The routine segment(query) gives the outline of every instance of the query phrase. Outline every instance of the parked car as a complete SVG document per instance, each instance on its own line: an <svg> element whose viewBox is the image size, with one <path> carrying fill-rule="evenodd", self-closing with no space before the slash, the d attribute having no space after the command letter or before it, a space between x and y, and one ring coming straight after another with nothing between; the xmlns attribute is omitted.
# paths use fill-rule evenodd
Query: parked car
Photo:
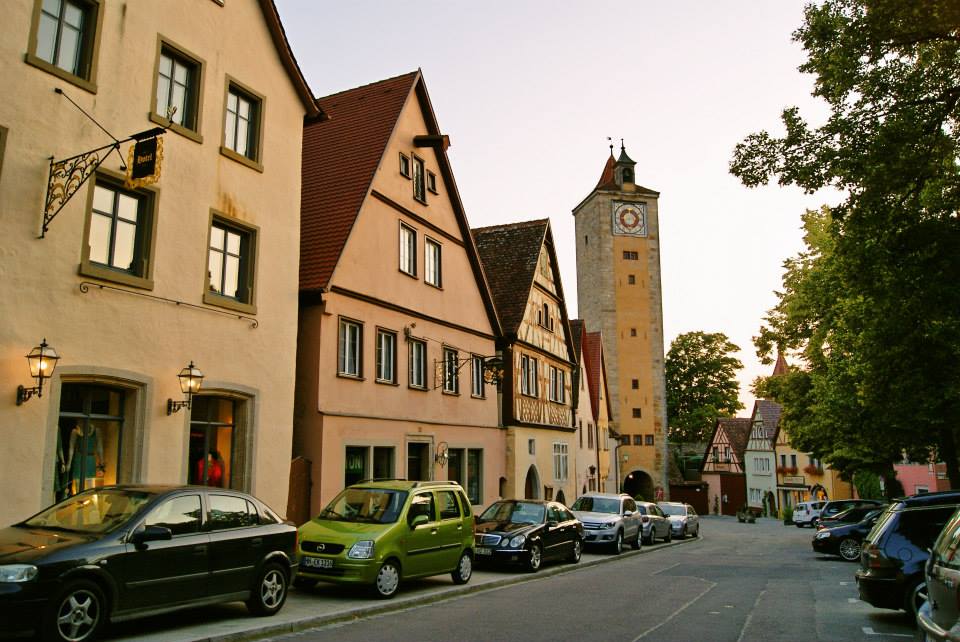
<svg viewBox="0 0 960 642"><path fill-rule="evenodd" d="M672 530L669 521L663 512L657 504L650 502L637 501L637 507L638 511L641 515L642 531L642 542L645 544L652 544L656 539L661 538L666 542L670 542L672 538Z"/></svg>
<svg viewBox="0 0 960 642"><path fill-rule="evenodd" d="M309 588L318 581L367 586L380 598L393 597L405 579L449 573L456 584L466 584L472 575L474 518L471 504L461 486L455 482L439 481L372 480L360 482L343 490L313 519L300 527L299 571L295 584L298 588Z"/></svg>
<svg viewBox="0 0 960 642"><path fill-rule="evenodd" d="M917 623L921 640L938 642L960 640L960 572L960 557L957 552L960 547L960 510L957 510L934 544L925 571L928 598L918 612Z"/></svg>
<svg viewBox="0 0 960 642"><path fill-rule="evenodd" d="M815 520L819 515L822 508L826 502L824 501L808 501L796 503L793 512L793 523L799 528L806 526L813 526Z"/></svg>
<svg viewBox="0 0 960 642"><path fill-rule="evenodd" d="M817 521L817 529L830 528L846 524L854 524L860 522L868 515L873 513L880 512L885 505L878 503L872 503L867 505L852 507L826 517L821 512L821 516Z"/></svg>
<svg viewBox="0 0 960 642"><path fill-rule="evenodd" d="M839 523L829 526L821 526L813 538L812 545L814 551L822 554L837 555L848 561L853 562L859 561L862 542L885 509L881 508L873 508L860 521L851 523ZM851 511L858 511L862 509L851 509L841 515Z"/></svg>
<svg viewBox="0 0 960 642"><path fill-rule="evenodd" d="M626 541L635 549L641 548L642 528L641 515L637 510L636 501L627 494L590 493L579 497L571 508L574 514L583 524L585 534L584 543L588 545L607 545L613 553L620 554Z"/></svg>
<svg viewBox="0 0 960 642"><path fill-rule="evenodd" d="M924 576L924 566L928 558L928 551L953 513L960 505L960 491L945 491L917 495L897 500L880 517L864 541L860 559L860 568L856 574L860 599L880 608L903 609L915 614L926 598L926 582Z"/></svg>
<svg viewBox="0 0 960 642"><path fill-rule="evenodd" d="M823 506L814 521L813 526L818 527L821 521L828 518L832 518L842 512L855 507L860 507L875 508L885 505L886 502L868 499L843 499L827 501Z"/></svg>
<svg viewBox="0 0 960 642"><path fill-rule="evenodd" d="M577 564L581 558L584 535L583 524L564 506L556 501L525 500L503 500L493 503L477 518L476 531L476 554L478 562L504 563L521 565L531 572L536 572L547 559L563 559Z"/></svg>
<svg viewBox="0 0 960 642"><path fill-rule="evenodd" d="M23 521L0 531L0 629L7 633L29 629L39 632L44 639L83 642L94 640L106 623L211 603L244 600L251 613L270 616L280 610L285 602L289 580L295 571L296 527L285 523L263 503L248 494L219 488L158 486L111 486L80 492Z"/></svg>
<svg viewBox="0 0 960 642"><path fill-rule="evenodd" d="M688 504L676 502L658 502L657 504L668 519L671 526L671 536L681 539L685 539L687 535L691 535L696 538L699 534L699 518L693 507Z"/></svg>

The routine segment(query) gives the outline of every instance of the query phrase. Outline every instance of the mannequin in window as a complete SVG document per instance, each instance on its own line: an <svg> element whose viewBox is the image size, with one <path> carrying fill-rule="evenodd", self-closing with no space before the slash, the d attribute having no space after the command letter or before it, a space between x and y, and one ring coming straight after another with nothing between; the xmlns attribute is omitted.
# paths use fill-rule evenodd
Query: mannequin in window
<svg viewBox="0 0 960 642"><path fill-rule="evenodd" d="M198 483L203 484L204 474L204 469L206 468L207 477L206 484L208 486L222 487L224 468L224 462L218 450L210 450L205 458L200 459L197 463L196 478Z"/></svg>
<svg viewBox="0 0 960 642"><path fill-rule="evenodd" d="M105 469L103 454L103 447L100 432L95 425L89 424L88 429L85 433L80 423L77 423L71 433L66 465L72 487L71 494L75 494L82 489L94 486L98 476L102 476Z"/></svg>

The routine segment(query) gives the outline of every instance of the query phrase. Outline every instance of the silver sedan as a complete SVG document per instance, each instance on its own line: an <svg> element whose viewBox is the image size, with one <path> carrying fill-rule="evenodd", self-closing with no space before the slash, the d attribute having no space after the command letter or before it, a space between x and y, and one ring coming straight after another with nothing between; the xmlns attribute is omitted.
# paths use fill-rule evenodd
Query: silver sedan
<svg viewBox="0 0 960 642"><path fill-rule="evenodd" d="M690 535L695 537L699 535L699 518L696 512L691 505L677 502L658 502L658 505L669 520L671 527L672 536L683 539Z"/></svg>

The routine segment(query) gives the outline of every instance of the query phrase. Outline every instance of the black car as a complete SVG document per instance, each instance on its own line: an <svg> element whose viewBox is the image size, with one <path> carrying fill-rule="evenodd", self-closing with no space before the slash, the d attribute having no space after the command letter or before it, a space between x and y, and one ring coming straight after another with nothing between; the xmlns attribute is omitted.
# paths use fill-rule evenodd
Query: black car
<svg viewBox="0 0 960 642"><path fill-rule="evenodd" d="M189 607L229 601L245 601L251 613L271 616L283 607L289 582L295 571L296 527L283 522L261 501L240 492L218 488L153 486L111 486L81 492L22 522L0 530L0 631L35 630L46 640L89 642L108 621L120 621Z"/></svg>
<svg viewBox="0 0 960 642"><path fill-rule="evenodd" d="M902 609L915 614L926 598L926 584L924 576L924 566L928 558L928 551L953 513L960 505L960 491L946 491L916 495L897 500L883 513L864 541L860 559L860 567L856 574L860 599L880 608Z"/></svg>
<svg viewBox="0 0 960 642"><path fill-rule="evenodd" d="M883 508L872 508L860 521L852 522L839 522L834 525L822 526L815 535L812 544L813 550L818 553L832 555L837 555L848 561L854 562L860 560L861 545L863 540L870 531L883 512ZM839 515L844 515L853 511L858 511L862 509L851 509Z"/></svg>
<svg viewBox="0 0 960 642"><path fill-rule="evenodd" d="M880 500L864 499L844 499L827 501L822 507L818 516L813 519L813 527L818 527L823 520L833 517L851 508L859 507L878 508L886 503Z"/></svg>
<svg viewBox="0 0 960 642"><path fill-rule="evenodd" d="M868 505L849 508L826 518L819 518L817 527L818 529L831 528L842 525L858 523L871 514L881 512L884 506L877 504L870 504Z"/></svg>
<svg viewBox="0 0 960 642"><path fill-rule="evenodd" d="M536 573L543 561L550 559L565 559L574 563L579 562L581 556L584 537L583 525L565 506L557 502L534 500L502 500L491 505L476 519L474 559L481 564L486 561L519 564Z"/></svg>

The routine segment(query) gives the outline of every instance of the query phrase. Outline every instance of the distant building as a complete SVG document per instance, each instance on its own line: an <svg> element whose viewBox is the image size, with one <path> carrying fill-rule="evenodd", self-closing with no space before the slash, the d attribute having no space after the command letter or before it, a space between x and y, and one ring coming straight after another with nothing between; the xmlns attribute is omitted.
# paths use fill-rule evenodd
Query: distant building
<svg viewBox="0 0 960 642"><path fill-rule="evenodd" d="M912 495L921 493L942 491L951 489L950 482L947 476L946 464L941 462L937 463L916 463L908 462L893 465L897 478L902 485L906 495Z"/></svg>
<svg viewBox="0 0 960 642"><path fill-rule="evenodd" d="M726 515L735 515L747 502L744 458L746 449L751 433L752 423L749 418L718 418L716 422L705 452L701 470L701 479L709 485L708 496L708 505L710 512Z"/></svg>
<svg viewBox="0 0 960 642"><path fill-rule="evenodd" d="M779 511L776 498L777 486L776 460L774 447L776 434L782 409L781 405L769 400L761 399L755 401L751 419L751 432L744 456L747 491L747 505L756 511L768 516L777 516Z"/></svg>
<svg viewBox="0 0 960 642"><path fill-rule="evenodd" d="M590 491L607 492L616 492L616 480L611 474L611 448L616 444L609 438L609 395L606 390L605 373L602 350L602 342L599 333L588 333L583 320L572 320L571 324L574 346L579 356L575 398L578 441L576 464L580 494Z"/></svg>

